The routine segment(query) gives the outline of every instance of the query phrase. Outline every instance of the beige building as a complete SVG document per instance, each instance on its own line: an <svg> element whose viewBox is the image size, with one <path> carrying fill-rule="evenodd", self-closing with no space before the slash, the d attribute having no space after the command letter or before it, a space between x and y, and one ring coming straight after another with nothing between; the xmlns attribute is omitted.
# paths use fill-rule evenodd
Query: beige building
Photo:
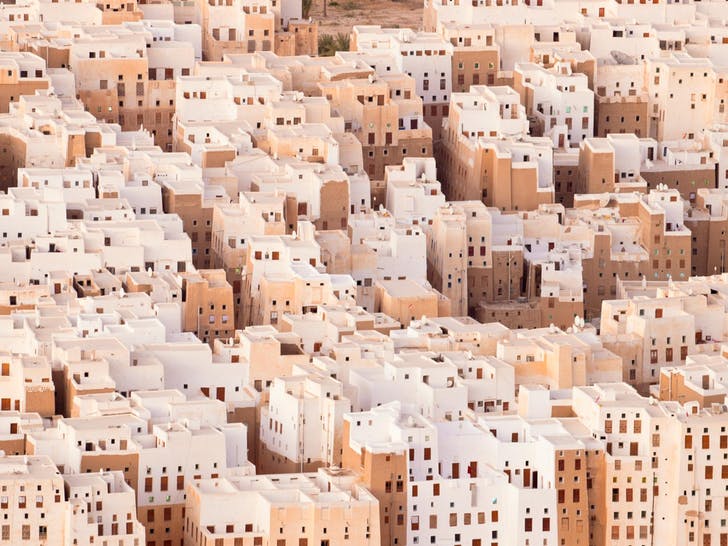
<svg viewBox="0 0 728 546"><path fill-rule="evenodd" d="M565 215L558 206L520 215L502 214L496 208L488 208L480 201L449 202L447 207L440 208L428 232L428 255L430 282L452 301L454 315L470 313L487 322L500 322L512 328L537 328L554 324L565 329L573 324L575 316L582 316L584 312L582 288L583 266L581 257L570 237L562 238L558 234L561 229L557 220Z"/></svg>
<svg viewBox="0 0 728 546"><path fill-rule="evenodd" d="M321 469L316 473L267 475L199 480L188 486L184 523L186 544L193 545L247 543L269 546L284 544L339 544L347 541L368 546L380 545L379 504L376 498L357 482L357 476L350 471L334 468Z"/></svg>
<svg viewBox="0 0 728 546"><path fill-rule="evenodd" d="M243 324L276 324L280 315L286 312L298 313L313 311L317 305L352 299L356 292L354 281L350 276L324 273L319 269L321 258L320 246L303 232L289 236L253 236L248 240L246 262L242 272L242 285L241 308ZM304 231L313 232L313 227L309 223Z"/></svg>
<svg viewBox="0 0 728 546"><path fill-rule="evenodd" d="M0 113L8 113L10 102L17 102L21 95L34 95L36 91L48 89L50 82L46 72L46 65L43 59L29 52L15 52L5 51L0 56L0 74Z"/></svg>
<svg viewBox="0 0 728 546"><path fill-rule="evenodd" d="M28 452L52 456L62 473L71 475L71 482L85 488L83 478L92 472L115 471L112 483L104 488L108 494L116 489L120 496L110 498L108 503L94 504L99 522L104 524L103 531L95 530L100 535L113 535L117 523L117 534L130 535L126 539L131 546L140 532L145 532L146 542L177 543L182 540L185 487L187 480L217 478L229 468L243 475L252 471L247 459L246 428L239 424L226 424L224 406L221 402L186 401L180 392L151 392L133 394L133 405L109 404L107 409L95 410L96 414L58 420L54 426L32 432L28 437ZM105 505L123 501L128 508L134 507L136 497L136 516L120 509L114 510L108 516L102 511ZM82 535L91 531L86 527L81 527L78 532ZM92 404L82 403L79 408L91 408ZM166 403L172 406L167 412ZM137 516L142 526L135 522Z"/></svg>
<svg viewBox="0 0 728 546"><path fill-rule="evenodd" d="M242 363L248 365L249 383L256 391L261 392L269 388L276 377L287 377L292 375L295 367L307 364L310 360L308 355L301 347L301 338L294 333L284 331L280 332L274 327L270 325L247 326L244 330L236 330L235 335L231 342L225 343L217 339L214 346L215 354L233 363Z"/></svg>
<svg viewBox="0 0 728 546"><path fill-rule="evenodd" d="M199 11L203 35L203 56L205 60L220 61L224 54L243 53L251 53L255 51L273 51L276 22L276 17L273 11L273 2L269 1L241 0L217 0L213 2L196 2Z"/></svg>
<svg viewBox="0 0 728 546"><path fill-rule="evenodd" d="M66 524L67 506L63 477L48 456L1 456L0 461L0 505L4 514L8 516L0 524L1 540L9 544L44 544L61 546L70 541L72 535Z"/></svg>
<svg viewBox="0 0 728 546"><path fill-rule="evenodd" d="M496 353L496 357L514 367L516 385L542 385L553 390L568 389L578 386L588 386L596 383L622 381L622 360L618 355L605 348L594 329L573 327L571 332L566 333L555 328L549 328L526 330L517 330L512 338L499 341Z"/></svg>
<svg viewBox="0 0 728 546"><path fill-rule="evenodd" d="M647 183L647 188L654 188L660 185L678 190L683 198L692 202L696 202L698 190L723 187L723 183L719 185L720 177L720 166L716 160L714 150L699 140L678 140L680 141L656 143L651 147L658 150L659 155L656 161L641 168L641 174Z"/></svg>
<svg viewBox="0 0 728 546"><path fill-rule="evenodd" d="M430 242L428 246L428 271L430 282L451 301L453 316L472 314L482 303L511 302L522 296L522 280L524 275L522 239L524 226L515 215L502 215L496 208L488 208L480 201L449 202L439 209L428 235Z"/></svg>
<svg viewBox="0 0 728 546"><path fill-rule="evenodd" d="M139 21L145 16L136 1L124 1L116 0L110 3L99 5L102 12L102 24L107 25L114 25L129 21Z"/></svg>
<svg viewBox="0 0 728 546"><path fill-rule="evenodd" d="M426 124L432 128L432 136L435 141L439 140L442 121L448 114L450 95L452 91L452 59L454 47L451 42L435 32L417 32L407 28L383 28L379 25L354 25L349 49L371 55L383 57L382 62L376 62L378 75L394 69L413 76L416 84L416 92L423 101L423 113Z"/></svg>
<svg viewBox="0 0 728 546"><path fill-rule="evenodd" d="M229 283L232 287L233 296L238 311L235 317L237 327L241 327L243 314L238 307L242 297L242 271L247 258L247 249L249 238L255 235L282 235L286 233L286 215L288 200L284 191L260 192L241 192L237 203L216 203L213 210L210 248L212 261L215 265L224 269Z"/></svg>
<svg viewBox="0 0 728 546"><path fill-rule="evenodd" d="M52 417L55 413L54 400L55 388L52 378L51 366L47 358L5 354L0 357L0 384L2 392L0 396L0 407L2 411L17 411L31 413L37 413L44 417Z"/></svg>
<svg viewBox="0 0 728 546"><path fill-rule="evenodd" d="M386 335L400 328L400 324L386 315L379 313L369 313L359 306L348 306L339 304L330 306L325 305L317 307L317 312L298 315L285 314L277 326L281 332L291 332L300 336L303 349L306 353L314 355L327 355L334 345L342 342L345 337L360 331L374 331Z"/></svg>
<svg viewBox="0 0 728 546"><path fill-rule="evenodd" d="M0 159L0 172L6 182L5 191L16 182L18 169L28 166L55 168L74 165L77 159L84 157L96 146L106 143L113 143L115 135L108 127L101 123L90 113L85 111L82 103L73 99L61 101L58 97L37 95L33 96L21 96L17 103L11 103L9 115L3 117L0 127L0 142L5 150ZM73 131L68 131L69 120L79 128Z"/></svg>
<svg viewBox="0 0 728 546"><path fill-rule="evenodd" d="M670 57L649 59L645 67L647 88L649 96L650 136L660 141L666 141L695 138L703 128L710 125L715 109L716 74L709 59L691 57L683 52L673 52Z"/></svg>
<svg viewBox="0 0 728 546"><path fill-rule="evenodd" d="M431 242L428 246L428 279L437 290L450 300L452 315L459 316L467 314L469 308L468 303L468 274L467 261L472 262L465 252L467 232L465 211L450 205L439 208L432 222L429 237Z"/></svg>
<svg viewBox="0 0 728 546"><path fill-rule="evenodd" d="M606 347L620 355L625 363L624 370L625 380L644 391L649 384L660 381L660 370L662 366L673 366L684 362L688 355L694 350L697 338L694 315L683 310L681 298L670 298L664 302L654 299L643 301L617 300L604 303L603 308L603 318L601 326L601 338Z"/></svg>
<svg viewBox="0 0 728 546"><path fill-rule="evenodd" d="M533 138L528 136L528 122L525 109L519 102L519 95L510 87L495 87L473 86L469 93L456 93L452 95L448 117L443 123L442 142L438 159L444 182L444 190L450 200L481 200L488 205L504 210L533 210L541 204L554 202L552 162L552 146L548 138Z"/></svg>
<svg viewBox="0 0 728 546"><path fill-rule="evenodd" d="M361 143L364 162L364 169L372 180L383 180L386 165L400 165L405 157L428 157L432 155L432 131L423 118L423 100L417 95L415 79L405 74L385 74L368 78L348 79L320 83L321 93L344 119L345 130L354 134Z"/></svg>
<svg viewBox="0 0 728 546"><path fill-rule="evenodd" d="M110 541L121 546L138 546L145 543L145 530L137 519L136 512L135 492L124 480L120 471L64 476L64 480L68 499L69 525L68 533L74 544L90 544L99 541Z"/></svg>
<svg viewBox="0 0 728 546"><path fill-rule="evenodd" d="M0 448L7 456L16 455L22 455L26 453L25 434L31 429L39 425L42 427L42 420L38 414L25 414L15 411L4 411L0 417Z"/></svg>
<svg viewBox="0 0 728 546"><path fill-rule="evenodd" d="M277 377L270 386L268 404L260 409L260 446L257 470L260 474L302 471L310 472L320 467L341 467L341 442L343 414L351 410L351 404L344 394L342 384L317 370L298 366L291 377Z"/></svg>
<svg viewBox="0 0 728 546"><path fill-rule="evenodd" d="M520 96L521 102L525 107L527 115L531 118L531 133L535 136L547 136L555 148L566 148L578 146L583 139L593 136L594 126L594 92L590 89L588 75L574 70L569 62L559 62L548 68L529 62L520 62L515 65L513 86Z"/></svg>
<svg viewBox="0 0 728 546"><path fill-rule="evenodd" d="M175 110L175 78L190 74L196 57L194 28L182 25L156 26L136 23L117 27L113 26L87 30L71 43L68 53L68 66L73 72L77 94L88 112L92 113L97 119L119 124L124 130L135 130L143 127L150 132L159 146L168 151L172 150L172 120Z"/></svg>
<svg viewBox="0 0 728 546"><path fill-rule="evenodd" d="M604 137L612 133L634 134L638 137L645 137L650 136L650 118L648 94L645 88L644 75L644 69L631 58L622 62L604 59L598 66L596 71L595 92L596 105L595 116L595 136Z"/></svg>

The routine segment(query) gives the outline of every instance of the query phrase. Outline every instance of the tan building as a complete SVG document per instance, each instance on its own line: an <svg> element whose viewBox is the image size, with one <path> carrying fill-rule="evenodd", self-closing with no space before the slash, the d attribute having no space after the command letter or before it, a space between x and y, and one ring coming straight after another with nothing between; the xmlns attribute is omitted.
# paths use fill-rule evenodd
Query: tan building
<svg viewBox="0 0 728 546"><path fill-rule="evenodd" d="M27 453L52 456L61 473L81 474L106 470L122 471L126 482L136 491L139 483L139 456L140 446L132 440L132 431L136 432L143 425L143 420L131 415L110 415L91 419L85 418L64 418L58 421L55 427L31 431L27 436Z"/></svg>
<svg viewBox="0 0 728 546"><path fill-rule="evenodd" d="M229 199L222 188L206 185L200 180L193 179L169 180L162 181L162 190L163 204L165 212L178 214L183 219L185 231L190 236L193 252L193 261L196 267L205 268L214 267L211 252L212 233L213 229L212 224L213 210L216 204L226 204Z"/></svg>
<svg viewBox="0 0 728 546"><path fill-rule="evenodd" d="M243 324L276 324L280 315L286 312L300 313L315 309L317 305L353 298L356 291L353 279L347 275L333 275L324 273L317 268L320 264L321 254L319 245L307 236L313 234L313 227L309 224L302 234L276 236L270 235L249 237L247 246L246 261L242 273L242 286L240 308Z"/></svg>
<svg viewBox="0 0 728 546"><path fill-rule="evenodd" d="M380 545L379 504L376 498L357 482L357 475L347 470L331 468L308 474L285 474L198 480L188 486L184 522L185 544L191 545L247 543L271 546L283 544L339 544L348 541L367 546Z"/></svg>
<svg viewBox="0 0 728 546"><path fill-rule="evenodd" d="M560 61L548 69L531 62L515 63L513 88L517 91L530 119L531 133L536 136L547 136L555 148L563 149L577 146L585 138L593 136L594 126L594 93L590 88L587 74L576 71L570 62Z"/></svg>
<svg viewBox="0 0 728 546"><path fill-rule="evenodd" d="M617 278L628 280L637 280L642 276L652 280L666 280L669 276L676 280L687 280L690 271L691 235L683 223L682 199L676 190L653 190L648 196L640 197L635 194L611 194L618 197L616 209L611 209L620 216L601 216L594 210L587 212L590 197L584 196L575 203L577 208L568 211L566 224L575 227L585 222L589 223L594 234L592 250L589 259L583 260L583 275L585 286L585 312L587 317L598 316L601 311L601 300L615 295Z"/></svg>
<svg viewBox="0 0 728 546"><path fill-rule="evenodd" d="M692 202L696 200L698 190L718 188L719 173L720 167L715 157L714 150L699 141L694 140L682 141L674 142L663 142L661 146L656 143L652 146L660 152L658 159L642 167L640 171L649 188L655 188L659 185L678 190L683 198Z"/></svg>
<svg viewBox="0 0 728 546"><path fill-rule="evenodd" d="M115 351L122 348L122 344L116 339L109 340L89 339L83 343L79 343L74 346L69 343L59 342L55 356L57 363L54 373L54 381L56 385L56 413L67 416L71 415L74 397L78 395L105 393L113 393L116 386L109 373L109 361L107 357Z"/></svg>
<svg viewBox="0 0 728 546"><path fill-rule="evenodd" d="M582 288L583 272L581 258L571 242L556 235L560 230L556 219L565 215L557 205L552 212L524 213L520 216L500 213L496 208L488 208L480 201L449 202L447 207L440 208L430 229L428 246L429 278L433 285L451 300L455 315L467 312L475 315L484 322L500 322L512 328L537 328L554 324L563 328L571 327L576 316L582 316L584 311ZM553 242L547 242L552 232L554 236Z"/></svg>
<svg viewBox="0 0 728 546"><path fill-rule="evenodd" d="M698 354L688 356L684 366L672 368L661 368L660 373L659 384L651 387L651 394L656 395L660 400L669 401L676 401L682 404L697 402L701 408L710 408L714 404L725 405L727 390L726 379L726 361L724 356Z"/></svg>
<svg viewBox="0 0 728 546"><path fill-rule="evenodd" d="M660 369L665 366L680 365L695 348L697 336L694 316L683 310L680 298L671 298L663 302L653 299L640 302L625 300L617 300L605 303L603 307L603 320L601 326L601 338L606 347L621 356L625 364L623 371L625 380L642 391L646 391L648 385L660 381Z"/></svg>
<svg viewBox="0 0 728 546"><path fill-rule="evenodd" d="M586 74L588 83L590 89L594 89L594 85L599 64L602 59L598 59L588 50L582 50L582 44L577 41L577 34L574 25L566 23L559 25L553 25L535 26L533 36L536 40L531 46L530 61L549 69L560 63L568 63L571 67L572 71Z"/></svg>
<svg viewBox="0 0 728 546"><path fill-rule="evenodd" d="M449 202L447 207L441 207L434 219L429 237L428 254L428 271L430 283L451 301L453 315L457 316L474 313L483 303L512 302L523 296L524 261L522 244L523 226L516 215L501 215L496 208L488 208L480 201ZM485 321L495 321L494 317L490 316Z"/></svg>
<svg viewBox="0 0 728 546"><path fill-rule="evenodd" d="M361 143L365 170L372 180L383 180L386 165L400 165L405 157L428 157L432 155L432 131L423 118L423 100L416 94L415 80L405 74L389 74L366 79L349 79L320 83L321 93L344 119L345 130L354 134Z"/></svg>
<svg viewBox="0 0 728 546"><path fill-rule="evenodd" d="M233 337L235 326L235 307L233 296L232 286L227 282L224 269L215 270L199 270L194 273L182 273L183 330L194 332L199 339L212 345L213 341L218 338L227 339Z"/></svg>
<svg viewBox="0 0 728 546"><path fill-rule="evenodd" d="M317 355L326 355L331 350L333 345L341 342L345 336L351 335L355 332L372 330L386 335L399 328L400 324L382 313L369 313L359 306L353 307L342 305L319 306L316 313L310 313L303 315L285 314L277 326L281 332L291 332L300 335L303 349L307 353Z"/></svg>
<svg viewBox="0 0 728 546"><path fill-rule="evenodd" d="M423 284L427 279L427 237L421 224L431 213L428 209L426 216L418 218L404 218L399 222L388 210L372 210L372 211L351 216L348 237L340 242L350 248L350 253L337 250L338 256L351 257L350 273L356 284L356 303L370 313L374 308L374 285L377 280L409 279ZM391 180L387 184L399 185L397 189L406 190L400 194L397 190L391 194L396 201L397 194L404 197L405 208L409 197L415 198L422 195L417 191L416 186L407 186ZM322 245L322 258L330 263L331 250ZM422 199L438 201L438 195L425 196ZM432 190L437 187L431 184Z"/></svg>
<svg viewBox="0 0 728 546"><path fill-rule="evenodd" d="M664 435L666 411L663 407L652 408L646 399L639 396L624 384L614 384L580 388L575 390L573 403L574 411L587 428L603 437L603 459L597 459L599 467L590 469L594 472L590 492L590 530L595 544L612 544L631 539L649 540L654 531L650 524L652 513L646 507L659 507L665 496L664 482L658 479L651 478L653 485L649 486L649 476L656 476L663 464L651 462L652 452L665 445L659 440L651 441L650 435L659 430L658 437ZM592 501L599 492L605 498L601 505ZM623 511L631 511L633 517L629 519L623 516ZM590 419L585 416L589 410L595 412Z"/></svg>
<svg viewBox="0 0 728 546"><path fill-rule="evenodd" d="M615 191L615 152L606 139L596 138L587 138L580 144L577 182L574 193L581 194L592 194Z"/></svg>
<svg viewBox="0 0 728 546"><path fill-rule="evenodd" d="M466 243L466 212L459 207L453 207L451 202L448 206L440 207L432 222L429 235L430 243L427 254L428 262L428 279L432 286L450 300L452 315L459 316L467 314L468 308L468 282L469 278L467 265L468 261L472 262L465 253Z"/></svg>
<svg viewBox="0 0 728 546"><path fill-rule="evenodd" d="M577 180L574 185L577 194L602 193L606 191L619 193L636 192L645 193L652 188L657 188L657 184L651 184L643 177L643 173L656 169L665 163L659 156L658 143L650 138L639 138L634 134L611 133L604 137L586 138L580 145L578 152Z"/></svg>
<svg viewBox="0 0 728 546"><path fill-rule="evenodd" d="M567 208L573 207L573 199L576 189L579 185L579 151L570 150L555 150L553 156L554 202L562 205Z"/></svg>
<svg viewBox="0 0 728 546"><path fill-rule="evenodd" d="M274 49L276 54L282 56L292 56L307 55L314 56L318 54L318 22L309 20L294 20L289 20L287 30L281 29L275 33L275 45Z"/></svg>
<svg viewBox="0 0 728 546"><path fill-rule="evenodd" d="M496 207L503 211L514 210L533 210L542 204L552 203L554 199L554 189L552 180L551 147L548 139L527 137L522 140L515 141L480 138L476 140L460 140L461 144L447 157L445 167L448 176L444 191L452 198L459 200L482 200L486 205ZM475 167L465 168L466 163Z"/></svg>
<svg viewBox="0 0 728 546"><path fill-rule="evenodd" d="M493 86L498 84L498 80L500 68L500 56L495 37L496 32L495 27L489 24L463 25L455 23L441 22L438 29L442 36L454 46L452 57L452 92L468 92L471 86L478 85L484 85Z"/></svg>
<svg viewBox="0 0 728 546"><path fill-rule="evenodd" d="M688 209L684 220L686 226L691 230L691 275L700 276L726 272L726 239L725 234L728 227L728 211L724 198L725 190L701 188L697 190L694 204Z"/></svg>
<svg viewBox="0 0 728 546"><path fill-rule="evenodd" d="M177 404L168 415L159 404L169 397L168 393L135 393L134 408L112 408L97 415L58 420L53 427L33 432L28 436L29 452L51 455L64 473L74 476L71 480L77 483L76 477L102 471L119 471L118 480L125 481L129 489L120 484L116 487L120 492L129 491L136 497L136 516L143 527L134 523L136 518L119 509L113 511L107 520L102 505L94 504L100 524L109 524L109 530L95 531L99 534L113 535L114 514L119 525L117 534L132 535L129 546L139 532L145 530L146 542L179 544L183 537L183 527L186 483L191 480L217 478L229 468L243 475L252 471L248 463L244 426L219 421L204 410L199 402L186 403L180 392L176 393L176 400L167 400ZM198 419L188 427L176 421L185 421L192 417ZM148 422L136 414L148 416ZM80 534L90 531L81 527ZM133 522L128 532L127 522ZM231 447L229 455L225 446ZM179 411L180 418L173 417Z"/></svg>
<svg viewBox="0 0 728 546"><path fill-rule="evenodd" d="M144 18L144 14L135 0L129 1L115 0L99 6L102 12L102 24L107 25L115 25L129 21L138 21Z"/></svg>
<svg viewBox="0 0 728 546"><path fill-rule="evenodd" d="M434 289L425 287L413 281L404 279L405 280L379 280L375 286L375 312L381 312L391 317L405 327L413 320L423 317L430 317L451 316L450 300Z"/></svg>
<svg viewBox="0 0 728 546"><path fill-rule="evenodd" d="M407 458L408 448L404 442L397 445L387 444L380 446L373 443L363 445L353 439L351 434L352 426L351 413L345 417L343 425L343 467L357 474L359 482L377 499L379 506L378 524L380 531L381 545L406 543L407 531L406 525L408 493L403 484L407 474Z"/></svg>
<svg viewBox="0 0 728 546"><path fill-rule="evenodd" d="M557 490L557 505L560 516L558 520L558 533L559 541L568 544L577 545L590 543L589 525L585 525L585 515L589 513L589 497L595 498L593 480L590 476L589 464L598 450L585 449L581 443L572 442L572 446L560 438L553 438L553 451L555 470L555 480L559 486Z"/></svg>

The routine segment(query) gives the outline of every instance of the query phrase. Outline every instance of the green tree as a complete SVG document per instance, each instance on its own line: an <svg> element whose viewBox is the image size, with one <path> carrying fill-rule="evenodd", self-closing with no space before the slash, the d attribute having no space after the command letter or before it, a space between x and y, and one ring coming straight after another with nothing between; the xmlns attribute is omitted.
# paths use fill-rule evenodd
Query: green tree
<svg viewBox="0 0 728 546"><path fill-rule="evenodd" d="M339 33L335 35L327 34L323 34L319 36L318 46L319 56L333 56L338 51L348 51L350 46L350 36L344 33Z"/></svg>

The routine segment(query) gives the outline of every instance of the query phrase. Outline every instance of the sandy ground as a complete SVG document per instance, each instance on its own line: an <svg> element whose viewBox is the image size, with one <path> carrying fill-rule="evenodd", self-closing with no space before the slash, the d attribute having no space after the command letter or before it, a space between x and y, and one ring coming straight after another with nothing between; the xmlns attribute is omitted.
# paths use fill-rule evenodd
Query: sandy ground
<svg viewBox="0 0 728 546"><path fill-rule="evenodd" d="M327 17L323 17L323 0L313 0L310 16L319 22L319 35L343 33L350 34L353 25L362 24L378 24L388 27L409 27L416 30L421 28L423 4L422 0L328 0Z"/></svg>

